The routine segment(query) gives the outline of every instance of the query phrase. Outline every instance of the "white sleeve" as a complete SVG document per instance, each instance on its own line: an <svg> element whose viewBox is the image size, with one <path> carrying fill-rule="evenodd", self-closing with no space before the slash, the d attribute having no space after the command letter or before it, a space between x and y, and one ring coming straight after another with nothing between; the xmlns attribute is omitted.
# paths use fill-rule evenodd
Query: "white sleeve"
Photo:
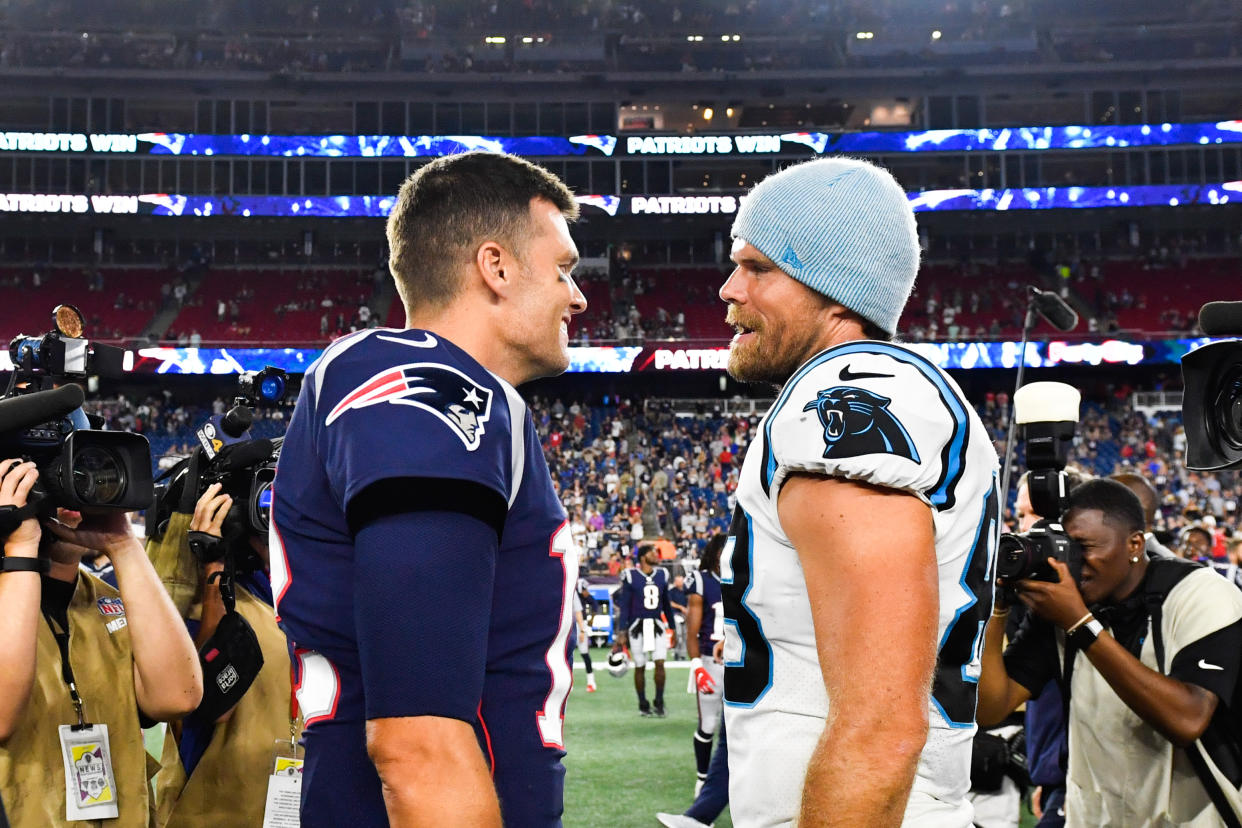
<svg viewBox="0 0 1242 828"><path fill-rule="evenodd" d="M896 345L866 341L837 347L815 358L796 373L773 406L764 425L762 477L765 489L774 500L785 477L792 472L805 472L855 480L912 493L938 509L952 504L954 488L962 474L971 427L970 409L954 381L920 355Z"/></svg>

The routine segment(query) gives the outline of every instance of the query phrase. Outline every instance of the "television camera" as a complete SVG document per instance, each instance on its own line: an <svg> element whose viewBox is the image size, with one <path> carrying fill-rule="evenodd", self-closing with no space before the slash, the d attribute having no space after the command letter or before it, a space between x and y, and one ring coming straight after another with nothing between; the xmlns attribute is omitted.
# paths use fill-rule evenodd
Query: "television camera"
<svg viewBox="0 0 1242 828"><path fill-rule="evenodd" d="M221 493L230 494L233 502L222 526L222 536L218 539L200 532L190 532L190 548L201 563L224 560L239 573L262 569L263 563L251 546L250 539L266 539L269 526L273 483L283 438L255 438L251 433L256 408L260 406L280 406L285 404L291 386L286 371L268 365L261 371L244 373L239 377L237 394L229 411L209 418L196 432L199 444L190 455L162 476L166 481L158 488L156 537L162 537L173 511L192 513L197 502L212 484L220 483Z"/></svg>
<svg viewBox="0 0 1242 828"><path fill-rule="evenodd" d="M0 532L11 533L20 521L31 516L53 517L58 507L85 513L144 510L154 500L149 442L142 435L102 430L102 421L83 412L84 392L77 383L93 375L114 378L123 375L125 350L85 339L83 316L76 307L64 303L53 310L53 331L35 336L20 334L11 341L8 354L13 366L4 395L0 399L0 456L25 458L36 463L40 477L30 493L26 508L0 508Z"/></svg>

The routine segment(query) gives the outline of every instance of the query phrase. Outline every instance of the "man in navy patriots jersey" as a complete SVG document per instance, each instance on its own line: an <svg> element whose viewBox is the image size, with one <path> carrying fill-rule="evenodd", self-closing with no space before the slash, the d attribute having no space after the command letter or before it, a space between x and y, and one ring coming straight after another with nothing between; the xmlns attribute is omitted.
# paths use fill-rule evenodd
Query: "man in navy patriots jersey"
<svg viewBox="0 0 1242 828"><path fill-rule="evenodd" d="M723 711L723 688L724 672L723 659L714 656L717 643L724 639L724 622L722 590L719 574L720 556L726 542L726 536L718 533L708 543L701 557L699 571L693 571L686 577L685 586L688 598L686 628L688 653L697 694L698 724L694 737L697 779L694 793L697 797L707 776L711 758L712 740L720 724Z"/></svg>
<svg viewBox="0 0 1242 828"><path fill-rule="evenodd" d="M514 386L568 367L568 322L587 305L570 274L579 257L566 223L578 214L573 196L554 175L513 156L477 153L439 159L418 170L402 187L388 224L390 267L407 313L407 329L370 329L337 340L308 371L283 447L272 512L272 571L279 618L293 648L297 697L306 722L302 826L470 825L560 826L563 804L563 713L572 677L567 657L578 560L564 510L556 496L531 416Z"/></svg>
<svg viewBox="0 0 1242 828"><path fill-rule="evenodd" d="M636 551L638 566L624 571L618 596L618 647L629 646L635 667L634 677L640 712L645 716L653 715L653 711L645 693L645 668L649 653L655 664L655 699L654 716L665 717L664 696L665 674L664 664L669 644L664 634L673 617L669 596L669 581L667 571L656 566L659 560L659 552L653 544L640 544ZM677 643L674 631L673 646Z"/></svg>

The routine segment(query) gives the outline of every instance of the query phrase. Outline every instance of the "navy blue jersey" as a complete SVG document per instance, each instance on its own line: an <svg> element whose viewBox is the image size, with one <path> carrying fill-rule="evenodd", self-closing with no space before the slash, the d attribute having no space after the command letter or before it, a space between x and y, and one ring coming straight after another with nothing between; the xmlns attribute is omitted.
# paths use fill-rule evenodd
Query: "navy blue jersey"
<svg viewBox="0 0 1242 828"><path fill-rule="evenodd" d="M559 826L563 800L563 714L572 676L566 656L579 558L527 409L515 390L454 345L426 331L371 329L337 340L308 370L285 440L275 483L271 526L272 572L278 619L293 648L298 699L307 722L302 825L388 825L379 780L365 749L365 720L390 716L448 715L471 722L491 769L506 825ZM378 576L367 583L354 583L365 562L356 559L356 541L383 511L384 492L391 511L460 510L491 526L499 538L485 570L494 577L464 582L421 572L394 586ZM419 600L397 600L382 608L395 628L427 631L419 641L435 652L433 675L415 667L412 646L375 653L375 635L359 636L373 619L373 596L397 588L437 593L450 605L478 605L485 618L476 698L453 698L457 672L472 670L458 653L436 651L438 632L459 619L429 612ZM421 561L420 537L403 538L391 554ZM434 554L469 557L481 552L447 545Z"/></svg>
<svg viewBox="0 0 1242 828"><path fill-rule="evenodd" d="M711 657L716 641L721 640L723 636L722 591L719 576L711 572L691 571L685 578L686 593L699 595L702 599L702 611L699 632L700 655L705 658Z"/></svg>
<svg viewBox="0 0 1242 828"><path fill-rule="evenodd" d="M660 625L660 630L665 628L660 619L662 615L667 619L672 620L672 612L669 600L669 581L667 572L661 568L654 568L651 574L645 574L636 567L622 572L621 587L618 594L618 619L620 628L634 632L633 628L644 619L649 618L655 619Z"/></svg>

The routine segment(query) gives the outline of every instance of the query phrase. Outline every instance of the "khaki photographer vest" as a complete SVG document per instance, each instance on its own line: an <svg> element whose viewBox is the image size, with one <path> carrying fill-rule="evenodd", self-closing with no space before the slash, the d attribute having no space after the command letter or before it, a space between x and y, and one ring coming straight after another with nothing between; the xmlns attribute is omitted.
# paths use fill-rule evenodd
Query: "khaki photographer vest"
<svg viewBox="0 0 1242 828"><path fill-rule="evenodd" d="M66 822L64 769L57 727L77 721L68 689L63 681L60 649L46 620L40 616L36 644L36 674L30 696L17 731L0 746L0 794L12 826L92 826L96 828L144 828L155 823L149 783L154 768L149 763L138 718L129 627L115 624L123 615L104 614L98 600L119 597L119 592L92 575L80 573L68 610L70 663L88 722L107 724L119 807L118 819ZM108 622L114 622L113 632L108 632Z"/></svg>
<svg viewBox="0 0 1242 828"><path fill-rule="evenodd" d="M176 742L170 730L166 736L160 770L156 780L157 824L162 828L249 828L262 825L268 780L271 775L275 740L289 739L290 663L284 634L277 625L272 608L240 587L236 592L236 609L254 628L265 662L256 680L235 707L231 718L214 726L211 742L187 781Z"/></svg>

